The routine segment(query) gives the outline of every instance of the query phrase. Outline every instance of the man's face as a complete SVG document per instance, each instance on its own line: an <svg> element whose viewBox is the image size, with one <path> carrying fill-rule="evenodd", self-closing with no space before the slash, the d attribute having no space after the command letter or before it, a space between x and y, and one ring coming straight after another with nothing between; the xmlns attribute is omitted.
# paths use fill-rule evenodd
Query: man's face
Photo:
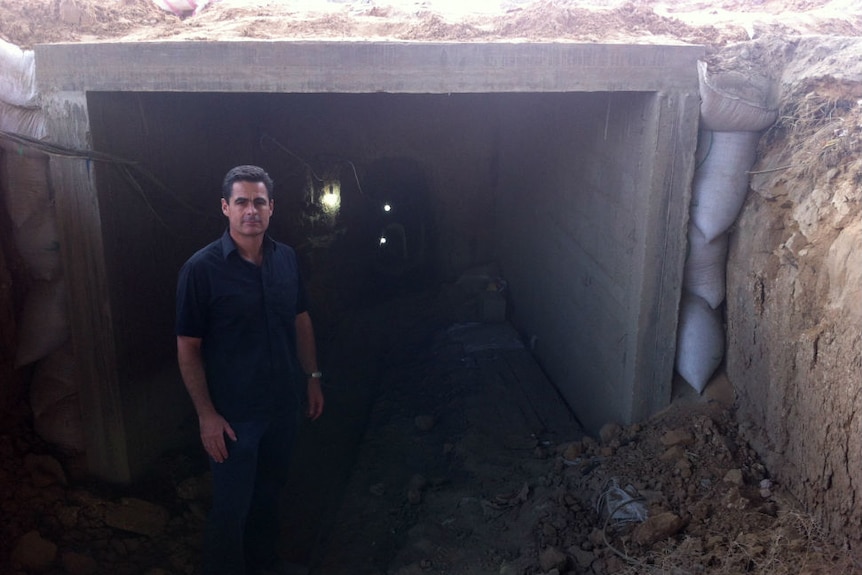
<svg viewBox="0 0 862 575"><path fill-rule="evenodd" d="M262 234L267 230L273 210L273 201L269 198L264 182L259 182L238 181L233 183L231 195L229 201L222 198L222 211L229 220L230 232L232 236L257 236Z"/></svg>

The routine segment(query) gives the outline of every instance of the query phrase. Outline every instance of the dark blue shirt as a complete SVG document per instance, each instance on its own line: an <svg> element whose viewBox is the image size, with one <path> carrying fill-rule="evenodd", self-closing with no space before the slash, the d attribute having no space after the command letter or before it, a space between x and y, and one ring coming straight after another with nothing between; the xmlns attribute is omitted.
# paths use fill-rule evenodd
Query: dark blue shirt
<svg viewBox="0 0 862 575"><path fill-rule="evenodd" d="M294 249L265 236L262 265L257 266L241 257L227 230L222 237L195 253L182 267L178 279L176 335L202 338L202 353L210 396L218 412L229 421L246 421L299 408L298 377L301 371L296 353L295 317L308 309Z"/></svg>

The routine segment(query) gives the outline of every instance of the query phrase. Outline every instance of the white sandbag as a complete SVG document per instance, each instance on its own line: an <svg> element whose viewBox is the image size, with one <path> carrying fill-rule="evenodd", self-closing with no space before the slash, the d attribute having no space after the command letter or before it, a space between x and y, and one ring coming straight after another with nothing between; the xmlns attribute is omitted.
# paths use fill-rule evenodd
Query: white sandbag
<svg viewBox="0 0 862 575"><path fill-rule="evenodd" d="M0 101L17 106L36 106L38 98L35 79L35 65L34 52L30 50L22 50L17 46L0 39Z"/></svg>
<svg viewBox="0 0 862 575"><path fill-rule="evenodd" d="M76 375L76 367L74 354L71 342L67 342L38 363L32 377L30 385L30 405L34 417L38 417L49 410L54 404L78 393L78 381Z"/></svg>
<svg viewBox="0 0 862 575"><path fill-rule="evenodd" d="M688 234L688 250L684 270L683 287L686 291L703 299L714 309L718 307L725 298L726 286L726 263L728 247L728 234L722 234L708 243L696 226L690 224Z"/></svg>
<svg viewBox="0 0 862 575"><path fill-rule="evenodd" d="M26 297L24 306L18 326L16 358L16 367L27 365L47 356L68 340L70 335L68 317L66 306L66 290L64 281L60 278L49 282L43 281L35 281Z"/></svg>
<svg viewBox="0 0 862 575"><path fill-rule="evenodd" d="M60 240L53 205L48 208L38 211L25 221L23 225L13 230L15 245L19 254L24 262L31 277L37 280L49 281L60 277L62 273L62 266L60 256Z"/></svg>
<svg viewBox="0 0 862 575"><path fill-rule="evenodd" d="M726 131L761 131L773 124L778 116L778 95L777 82L763 75L729 70L711 74L705 61L698 61L699 89L701 98L700 117L702 127L709 130Z"/></svg>
<svg viewBox="0 0 862 575"><path fill-rule="evenodd" d="M749 187L749 171L756 159L756 149L761 134L754 132L710 132L711 136L708 153L702 162L695 171L692 187L691 211L691 220L703 234L707 241L711 241L729 229L736 219L746 198Z"/></svg>
<svg viewBox="0 0 862 575"><path fill-rule="evenodd" d="M0 190L3 196L6 209L15 228L23 228L26 222L35 216L38 212L53 209L50 197L49 180L49 170L48 157L43 155L30 157L17 155L13 152L0 153Z"/></svg>
<svg viewBox="0 0 862 575"><path fill-rule="evenodd" d="M704 300L696 296L684 293L681 303L679 318L675 364L676 371L693 388L700 394L721 362L724 354L724 331L720 312L711 308Z"/></svg>
<svg viewBox="0 0 862 575"><path fill-rule="evenodd" d="M196 14L205 7L209 0L154 0L155 4L164 10L170 11L179 16L183 15L184 13L193 12Z"/></svg>
<svg viewBox="0 0 862 575"><path fill-rule="evenodd" d="M47 117L41 108L20 107L0 101L0 131L23 135L38 140L47 140ZM0 148L20 156L45 156L42 152L0 137Z"/></svg>
<svg viewBox="0 0 862 575"><path fill-rule="evenodd" d="M85 437L79 399L79 395L76 393L50 405L45 411L34 417L33 423L36 433L46 441L67 451L79 453L86 450Z"/></svg>

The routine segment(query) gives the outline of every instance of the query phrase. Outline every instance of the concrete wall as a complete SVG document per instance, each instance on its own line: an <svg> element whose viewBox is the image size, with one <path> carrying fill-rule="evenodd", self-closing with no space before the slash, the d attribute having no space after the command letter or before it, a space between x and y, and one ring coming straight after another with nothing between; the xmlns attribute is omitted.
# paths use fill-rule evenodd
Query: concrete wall
<svg viewBox="0 0 862 575"><path fill-rule="evenodd" d="M137 474L168 441L192 431L184 417L189 406L174 368L173 293L177 269L187 256L223 231L217 200L222 176L232 165L249 162L266 166L277 182L273 235L299 247L313 296L313 311L324 325L363 298L432 280L451 279L469 266L499 256L511 277L515 318L539 336L539 356L587 424L644 417L665 405L669 395L689 182L692 174L697 112L695 61L701 50L693 47L569 45L370 45L210 44L44 46L37 49L37 67L55 142L133 160L149 175L136 172L134 185L110 161L52 160L64 237L73 245L64 256L72 267L73 335L88 383L83 409L96 421L88 438L94 474L122 481ZM408 229L424 229L423 255L410 274L380 268L376 242L380 229L379 202L392 194ZM342 212L336 219L325 215L312 200L310 181L327 171L336 172L343 186Z"/></svg>
<svg viewBox="0 0 862 575"><path fill-rule="evenodd" d="M674 262L667 261L680 255L672 249L644 267L644 248L651 230L666 234L684 220L685 195L663 197L653 188L654 166L666 158L655 157L657 130L672 129L658 121L659 98L654 93L611 92L581 95L576 101L557 94L546 107L534 108L525 99L520 114L506 115L501 138L498 249L512 292L516 323L534 338L536 355L585 426L594 431L607 421L630 422L646 415L669 399L669 367L657 364L674 356L672 337L650 343L663 349L649 359L664 374L651 383L649 394L642 395L630 385L639 352L637 339L644 336L632 319L659 297L674 298L672 291L644 296L641 289L644 278L670 273L667 288L679 282ZM654 220L649 208L658 207L663 217ZM676 303L668 300L664 313L670 316Z"/></svg>

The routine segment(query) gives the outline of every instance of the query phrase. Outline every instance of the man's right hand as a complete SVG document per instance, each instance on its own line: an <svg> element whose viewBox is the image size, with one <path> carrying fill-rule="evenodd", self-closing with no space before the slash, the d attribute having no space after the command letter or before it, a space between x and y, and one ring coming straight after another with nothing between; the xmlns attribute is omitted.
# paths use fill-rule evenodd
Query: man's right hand
<svg viewBox="0 0 862 575"><path fill-rule="evenodd" d="M225 434L233 441L237 440L236 434L226 420L219 414L215 412L209 415L199 417L200 429L200 434L203 446L205 450L212 459L218 463L221 463L227 459L229 454L225 440Z"/></svg>

